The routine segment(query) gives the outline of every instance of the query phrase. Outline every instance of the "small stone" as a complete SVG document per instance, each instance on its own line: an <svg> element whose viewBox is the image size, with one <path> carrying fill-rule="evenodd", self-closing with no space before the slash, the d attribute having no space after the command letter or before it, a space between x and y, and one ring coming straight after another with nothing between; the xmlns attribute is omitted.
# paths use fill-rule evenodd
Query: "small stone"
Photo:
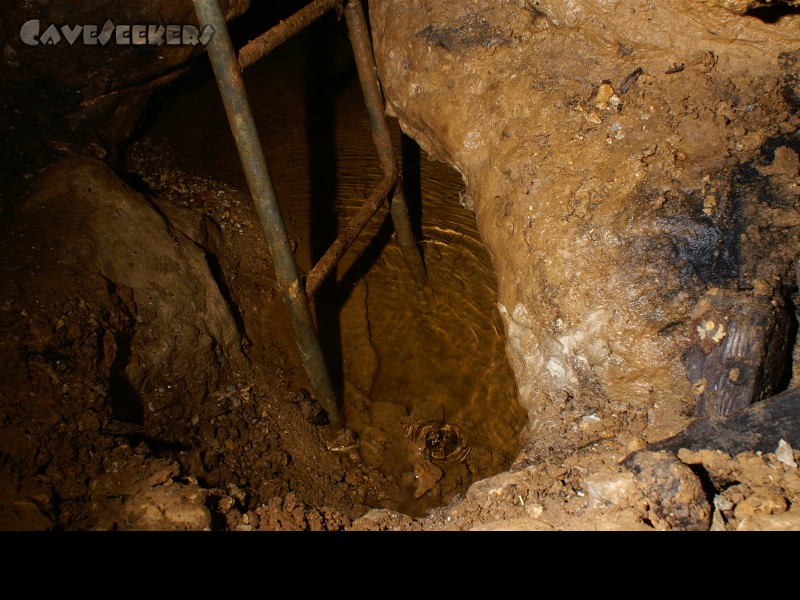
<svg viewBox="0 0 800 600"><path fill-rule="evenodd" d="M414 475L417 482L416 489L414 495L415 499L419 499L426 493L432 489L435 485L443 476L443 471L434 465L431 461L417 461L414 467Z"/></svg>
<svg viewBox="0 0 800 600"><path fill-rule="evenodd" d="M608 83L604 83L599 86L596 98L595 107L601 110L605 109L610 99L615 95L613 87Z"/></svg>
<svg viewBox="0 0 800 600"><path fill-rule="evenodd" d="M601 419L595 415L591 414L583 417L578 424L578 428L583 431L585 431L594 425L600 423Z"/></svg>
<svg viewBox="0 0 800 600"><path fill-rule="evenodd" d="M647 443L644 439L638 437L634 437L626 444L626 448L631 452L634 452L642 449L646 447Z"/></svg>
<svg viewBox="0 0 800 600"><path fill-rule="evenodd" d="M543 514L544 508L541 504L537 503L525 504L525 512L530 518L537 519Z"/></svg>
<svg viewBox="0 0 800 600"><path fill-rule="evenodd" d="M734 508L734 504L728 499L723 496L719 495L714 497L714 505L718 510L723 511L729 511Z"/></svg>
<svg viewBox="0 0 800 600"><path fill-rule="evenodd" d="M586 119L590 122L595 124L599 124L602 122L600 117L598 113L596 111L592 111L592 112L587 114Z"/></svg>
<svg viewBox="0 0 800 600"><path fill-rule="evenodd" d="M650 452L644 451L635 455L629 468L634 473L637 487L642 491L650 507L650 518L656 530L706 531L710 528L712 511L700 481L690 468L668 452Z"/></svg>
<svg viewBox="0 0 800 600"><path fill-rule="evenodd" d="M737 504L734 510L735 517L740 520L757 515L770 515L784 513L787 509L786 500L778 494L767 491L763 491L749 496Z"/></svg>
<svg viewBox="0 0 800 600"><path fill-rule="evenodd" d="M225 496L219 499L218 508L222 514L227 514L233 507L235 503L235 500L229 496Z"/></svg>
<svg viewBox="0 0 800 600"><path fill-rule="evenodd" d="M778 444L775 454L777 460L793 468L797 468L798 466L794 458L792 447L783 439L781 439Z"/></svg>
<svg viewBox="0 0 800 600"><path fill-rule="evenodd" d="M613 506L628 506L631 498L635 496L638 492L633 474L629 472L622 473L604 472L598 472L587 477L584 484L588 492L589 506L596 508L609 508Z"/></svg>

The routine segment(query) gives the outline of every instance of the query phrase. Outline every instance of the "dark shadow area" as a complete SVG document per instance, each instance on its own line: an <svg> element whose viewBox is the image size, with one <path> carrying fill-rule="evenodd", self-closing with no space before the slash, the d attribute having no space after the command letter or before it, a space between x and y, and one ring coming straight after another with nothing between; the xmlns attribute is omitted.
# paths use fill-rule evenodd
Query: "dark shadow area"
<svg viewBox="0 0 800 600"><path fill-rule="evenodd" d="M793 376L793 363L795 347L797 343L798 327L798 308L796 301L800 296L798 293L798 286L796 285L787 289L784 295L789 322L787 336L788 342L784 356L784 369L775 386L774 395L788 390L790 384Z"/></svg>
<svg viewBox="0 0 800 600"><path fill-rule="evenodd" d="M181 76L160 88L151 97L134 133L119 148L120 164L124 159L128 149L138 141L149 130L154 126L157 115L178 98L199 89L214 79L214 73L205 51L196 57ZM234 49L236 50L304 7L309 2L302 0L285 0L281 2L253 2L246 13L228 23L228 30ZM216 105L207 107L209 111L225 111L221 99L218 94L214 98Z"/></svg>
<svg viewBox="0 0 800 600"><path fill-rule="evenodd" d="M723 490L718 490L711 477L708 471L704 468L702 464L690 464L688 466L698 479L700 483L707 501L710 506L714 506L714 498Z"/></svg>
<svg viewBox="0 0 800 600"><path fill-rule="evenodd" d="M420 167L421 151L418 145L414 140L401 132L401 168L403 184L412 230L415 238L418 242L423 239L422 218L421 165Z"/></svg>
<svg viewBox="0 0 800 600"><path fill-rule="evenodd" d="M128 434L122 434L118 436L127 439L131 446L136 446L143 443L159 457L171 458L177 453L190 451L192 448L190 445L176 441L169 441L152 437L141 432L133 432Z"/></svg>
<svg viewBox="0 0 800 600"><path fill-rule="evenodd" d="M249 41L261 35L271 28L292 15L309 4L309 0L281 0L280 2L255 0L251 2L250 6L246 12L228 23L228 28L233 45L237 50Z"/></svg>
<svg viewBox="0 0 800 600"><path fill-rule="evenodd" d="M151 96L134 132L120 147L119 156L122 161L127 154L127 150L137 142L149 130L154 126L156 118L167 106L183 95L199 89L214 78L213 70L206 54L202 54L190 64L185 73L176 79L160 88ZM222 107L221 98L218 105Z"/></svg>
<svg viewBox="0 0 800 600"><path fill-rule="evenodd" d="M231 291L228 285L222 268L216 255L205 248L201 245L196 243L197 247L203 251L211 274L215 282L233 320L239 335L243 340L247 340L248 337L246 332L245 323L239 308L233 299Z"/></svg>
<svg viewBox="0 0 800 600"><path fill-rule="evenodd" d="M348 300L356 284L366 276L379 259L382 252L391 241L394 228L390 215L386 213L377 232L347 272L342 275L339 286L341 291L338 300L340 306L344 305Z"/></svg>
<svg viewBox="0 0 800 600"><path fill-rule="evenodd" d="M124 370L130 358L130 336L123 333L118 332L114 334L117 353L110 368L109 379L109 393L111 400L111 406L114 419L138 425L142 425L144 421L144 410L141 399L124 374Z"/></svg>
<svg viewBox="0 0 800 600"><path fill-rule="evenodd" d="M154 191L139 174L133 173L121 168L115 170L116 173L123 182L136 192L148 198L152 197L154 195Z"/></svg>
<svg viewBox="0 0 800 600"><path fill-rule="evenodd" d="M333 15L327 15L305 29L308 37L305 80L305 108L309 154L310 192L310 213L309 234L312 263L316 264L336 238L338 233L337 198L338 193L337 154L335 132L336 114L335 110L338 87L334 50L337 46L337 37L343 34ZM335 272L324 281L313 299L318 335L337 397L342 398L344 383L340 320L341 305L338 296L338 288Z"/></svg>
<svg viewBox="0 0 800 600"><path fill-rule="evenodd" d="M756 160L759 165L769 165L775 160L775 151L780 147L785 146L791 149L796 153L800 153L800 132L794 132L789 134L773 136L767 139L762 146L760 154Z"/></svg>
<svg viewBox="0 0 800 600"><path fill-rule="evenodd" d="M127 330L113 332L116 351L109 369L108 381L110 402L113 416L115 420L135 425L144 425L144 408L142 399L125 374L125 370L131 358L131 351L132 333L135 322L134 317L126 310L128 325ZM116 298L117 290L116 284L105 277L107 285L108 293L111 298ZM98 339L98 358L102 361L104 353L102 344Z"/></svg>
<svg viewBox="0 0 800 600"><path fill-rule="evenodd" d="M775 5L752 9L746 12L744 15L754 17L768 24L776 23L785 16L796 15L800 14L800 7L785 5Z"/></svg>

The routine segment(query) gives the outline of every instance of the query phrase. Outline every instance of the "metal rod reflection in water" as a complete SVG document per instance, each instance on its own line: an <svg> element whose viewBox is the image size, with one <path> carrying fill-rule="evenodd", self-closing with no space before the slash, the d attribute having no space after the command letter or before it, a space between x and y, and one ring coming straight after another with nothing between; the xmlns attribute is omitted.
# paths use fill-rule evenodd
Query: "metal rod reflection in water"
<svg viewBox="0 0 800 600"><path fill-rule="evenodd" d="M391 213L396 236L405 262L414 280L420 285L424 285L426 280L425 268L413 234L400 179L398 165L387 120L384 113L384 101L381 91L365 14L360 0L346 0L345 14L351 44L371 125L373 140L377 150L383 178L368 199L348 222L332 244L306 276L306 294L312 298L372 217L389 197L394 194L391 204Z"/></svg>
<svg viewBox="0 0 800 600"><path fill-rule="evenodd" d="M349 34L366 104L370 117L374 140L385 179L397 182L391 204L391 213L397 239L405 262L417 284L424 285L427 277L423 261L412 230L407 206L399 173L398 163L385 113L385 105L379 82L367 21L361 0L347 0L345 11Z"/></svg>
<svg viewBox="0 0 800 600"><path fill-rule="evenodd" d="M339 430L344 424L329 373L327 369L304 289L273 188L241 75L224 16L218 0L192 0L201 26L210 25L215 32L206 47L225 108L263 233L271 254L279 286L289 313L304 366L317 399L328 412L332 427Z"/></svg>

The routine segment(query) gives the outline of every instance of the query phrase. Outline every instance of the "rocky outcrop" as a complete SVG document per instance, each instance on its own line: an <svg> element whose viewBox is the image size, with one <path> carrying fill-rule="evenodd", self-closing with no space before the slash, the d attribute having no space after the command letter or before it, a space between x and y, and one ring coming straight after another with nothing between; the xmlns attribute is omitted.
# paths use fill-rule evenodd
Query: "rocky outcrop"
<svg viewBox="0 0 800 600"><path fill-rule="evenodd" d="M129 187L102 163L92 159L66 157L39 176L34 192L20 205L17 216L3 228L7 239L25 240L6 253L0 290L8 307L20 302L26 307L5 316L29 322L30 338L16 340L5 349L17 360L43 355L57 366L51 377L56 384L64 384L65 375L56 371L65 364L88 364L96 370L97 385L108 390L115 418L139 425L158 408L181 402L187 395L204 398L211 388L221 385L228 373L247 363L242 351L243 333L237 324L238 313L213 267L215 246L213 225L165 202L162 207ZM88 314L79 326L65 327L67 317L59 307L67 303ZM80 395L79 386L66 384L63 391Z"/></svg>

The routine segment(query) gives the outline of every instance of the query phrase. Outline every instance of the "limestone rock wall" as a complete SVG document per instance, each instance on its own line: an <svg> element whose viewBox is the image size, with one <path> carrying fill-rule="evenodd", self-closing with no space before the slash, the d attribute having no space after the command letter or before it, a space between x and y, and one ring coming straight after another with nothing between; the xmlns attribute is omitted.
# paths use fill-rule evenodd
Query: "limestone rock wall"
<svg viewBox="0 0 800 600"><path fill-rule="evenodd" d="M693 383L687 376L683 357L693 342L693 311L704 294L728 289L748 302L765 303L796 288L794 267L798 253L798 148L797 57L800 50L800 15L791 10L773 22L735 13L715 3L686 0L665 4L643 0L597 1L373 0L369 6L376 57L389 112L428 153L460 170L468 189L482 236L493 259L499 286L499 310L505 320L508 352L522 399L531 416L525 444L533 452L543 431L562 428L566 445L587 441L576 424L602 406L614 406L613 418L641 422L641 437L652 440L678 432L694 415ZM766 173L777 168L784 179ZM613 435L613 422L603 429Z"/></svg>

